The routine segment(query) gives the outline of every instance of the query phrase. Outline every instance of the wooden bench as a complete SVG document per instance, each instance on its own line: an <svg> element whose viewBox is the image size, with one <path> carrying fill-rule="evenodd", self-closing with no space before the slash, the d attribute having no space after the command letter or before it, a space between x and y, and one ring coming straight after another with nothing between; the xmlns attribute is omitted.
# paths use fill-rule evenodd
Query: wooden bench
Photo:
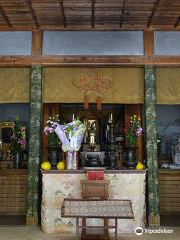
<svg viewBox="0 0 180 240"><path fill-rule="evenodd" d="M80 229L93 229L104 228L109 229L111 228L115 229L115 240L117 240L118 219L134 219L134 217L132 207L132 202L129 200L116 200L112 199L108 200L94 200L72 199L64 199L61 210L61 215L62 217L71 218L76 218L76 240L78 240L79 230ZM79 218L100 218L115 219L115 226L79 226ZM101 239L106 239L104 235L103 237L103 234ZM91 239L97 239L95 235L94 238L92 237Z"/></svg>

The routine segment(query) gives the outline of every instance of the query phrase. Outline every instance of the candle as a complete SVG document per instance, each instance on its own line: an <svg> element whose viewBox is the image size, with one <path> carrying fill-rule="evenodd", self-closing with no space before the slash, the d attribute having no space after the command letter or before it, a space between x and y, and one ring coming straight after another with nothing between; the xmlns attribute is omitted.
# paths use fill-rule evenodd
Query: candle
<svg viewBox="0 0 180 240"><path fill-rule="evenodd" d="M113 121L113 114L110 115L110 120Z"/></svg>
<svg viewBox="0 0 180 240"><path fill-rule="evenodd" d="M107 132L107 128L105 131L105 138L107 139L108 136Z"/></svg>
<svg viewBox="0 0 180 240"><path fill-rule="evenodd" d="M74 113L72 119L74 122Z"/></svg>

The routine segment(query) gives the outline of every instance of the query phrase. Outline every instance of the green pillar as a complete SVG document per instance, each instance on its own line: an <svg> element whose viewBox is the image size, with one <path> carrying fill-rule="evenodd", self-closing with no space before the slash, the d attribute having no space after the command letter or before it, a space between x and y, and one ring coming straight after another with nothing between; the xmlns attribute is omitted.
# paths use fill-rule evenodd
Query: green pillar
<svg viewBox="0 0 180 240"><path fill-rule="evenodd" d="M147 209L148 215L148 222L150 226L158 226L160 225L159 202L159 195L158 174L158 170L157 147L157 141L156 118L156 100L155 77L155 67L153 66L148 66L150 65L144 67L145 79L145 122L146 144L146 152L148 172L147 171L148 185L148 199L147 197L148 203Z"/></svg>
<svg viewBox="0 0 180 240"><path fill-rule="evenodd" d="M32 66L31 69L31 88L30 93L31 91L30 113L30 126L29 149L29 153L28 176L28 196L27 213L26 224L29 225L34 226L38 225L38 201L39 179L39 167L41 156L41 127L42 105L42 70L41 66Z"/></svg>

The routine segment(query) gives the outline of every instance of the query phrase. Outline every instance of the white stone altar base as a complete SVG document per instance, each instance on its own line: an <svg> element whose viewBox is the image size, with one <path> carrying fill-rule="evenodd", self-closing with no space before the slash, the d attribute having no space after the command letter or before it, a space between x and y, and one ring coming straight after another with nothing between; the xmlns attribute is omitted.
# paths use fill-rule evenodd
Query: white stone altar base
<svg viewBox="0 0 180 240"><path fill-rule="evenodd" d="M41 214L42 218L41 223L43 233L75 233L75 219L61 218L61 206L64 198L81 198L81 186L80 181L83 179L87 179L86 173L82 170L73 171L69 171L65 170L61 171L56 170L52 171L42 171L42 207ZM105 175L105 179L110 179L109 192L109 199L129 199L132 201L134 216L134 221L130 220L118 220L118 233L133 233L137 227L145 228L146 216L145 191L145 180L146 170L139 170L107 170ZM103 220L101 219L89 219L89 224L103 225ZM113 220L109 220L109 224L113 224Z"/></svg>

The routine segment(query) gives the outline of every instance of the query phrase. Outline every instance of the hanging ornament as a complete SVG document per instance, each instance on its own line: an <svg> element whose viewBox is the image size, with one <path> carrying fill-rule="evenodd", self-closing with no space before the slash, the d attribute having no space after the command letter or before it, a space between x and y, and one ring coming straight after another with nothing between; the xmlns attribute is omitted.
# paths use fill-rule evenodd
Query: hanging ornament
<svg viewBox="0 0 180 240"><path fill-rule="evenodd" d="M88 94L89 93L85 92L84 97L84 108L87 109L88 109Z"/></svg>
<svg viewBox="0 0 180 240"><path fill-rule="evenodd" d="M85 69L84 75L81 77L77 77L73 78L72 82L73 86L74 86L81 89L85 91L84 98L84 105L85 109L88 109L88 91L95 91L97 94L97 109L100 110L101 110L101 94L100 94L103 90L108 89L111 87L111 80L107 78L101 78L97 69L93 69L87 69L86 71Z"/></svg>
<svg viewBox="0 0 180 240"><path fill-rule="evenodd" d="M97 110L101 110L101 96L98 92L97 97Z"/></svg>

